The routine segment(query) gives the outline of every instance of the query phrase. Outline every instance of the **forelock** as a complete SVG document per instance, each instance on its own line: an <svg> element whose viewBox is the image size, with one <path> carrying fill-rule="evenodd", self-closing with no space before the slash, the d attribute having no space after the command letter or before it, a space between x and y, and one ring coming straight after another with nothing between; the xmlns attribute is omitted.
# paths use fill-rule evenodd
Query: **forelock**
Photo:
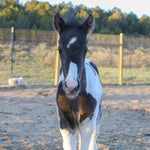
<svg viewBox="0 0 150 150"><path fill-rule="evenodd" d="M77 18L76 19L75 15L71 14L69 15L68 15L67 19L65 19L66 26L73 27L79 27L81 24Z"/></svg>

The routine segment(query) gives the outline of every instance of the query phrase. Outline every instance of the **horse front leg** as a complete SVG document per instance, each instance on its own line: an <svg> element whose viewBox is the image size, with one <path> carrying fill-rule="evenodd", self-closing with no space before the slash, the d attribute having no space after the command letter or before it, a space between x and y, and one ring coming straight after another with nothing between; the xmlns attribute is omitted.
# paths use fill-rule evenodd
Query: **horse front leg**
<svg viewBox="0 0 150 150"><path fill-rule="evenodd" d="M63 139L63 149L66 150L75 150L75 146L76 148L75 143L75 133L73 133L67 129L60 129L61 134Z"/></svg>
<svg viewBox="0 0 150 150"><path fill-rule="evenodd" d="M62 136L63 142L63 149L66 150L74 150L76 149L76 145L74 144L76 144L75 139L76 141L75 136L76 138L75 131L76 131L74 126L74 129L70 124L71 119L70 121L66 119L69 118L59 109L57 109L58 118L59 124L60 125L59 128L60 132Z"/></svg>
<svg viewBox="0 0 150 150"><path fill-rule="evenodd" d="M90 144L93 139L92 138L96 139L95 138L94 134L95 136L96 134L95 135L96 125L96 121L97 120L88 118L82 122L79 128L80 133L79 134L79 150L95 150L95 145L91 146L93 145ZM93 144L95 144L95 141L93 141Z"/></svg>

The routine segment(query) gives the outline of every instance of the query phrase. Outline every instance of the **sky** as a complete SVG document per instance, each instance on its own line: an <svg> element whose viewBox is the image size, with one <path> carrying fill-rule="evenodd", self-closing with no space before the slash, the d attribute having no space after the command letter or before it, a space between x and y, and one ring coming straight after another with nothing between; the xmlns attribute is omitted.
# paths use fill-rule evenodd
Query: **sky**
<svg viewBox="0 0 150 150"><path fill-rule="evenodd" d="M58 4L63 2L67 3L71 2L74 5L78 5L82 4L90 8L94 8L94 7L98 6L102 9L106 11L111 10L115 7L119 8L124 13L128 13L132 12L137 15L137 17L141 18L143 15L150 16L150 0L39 0L37 1L44 2L48 2L52 5ZM23 4L27 2L32 0L19 0L19 2Z"/></svg>

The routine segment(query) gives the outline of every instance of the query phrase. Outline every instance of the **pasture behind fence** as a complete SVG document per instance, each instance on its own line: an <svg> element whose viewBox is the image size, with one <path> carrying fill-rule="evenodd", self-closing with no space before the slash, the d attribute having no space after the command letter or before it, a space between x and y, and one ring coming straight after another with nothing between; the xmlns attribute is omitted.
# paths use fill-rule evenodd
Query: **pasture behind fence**
<svg viewBox="0 0 150 150"><path fill-rule="evenodd" d="M56 45L56 33L51 31L48 32L44 31L39 31L35 32L35 30L16 30L15 33L15 41L11 42L12 40L11 30L9 29L4 29L4 30L0 35L0 43L1 41L0 48L0 71L1 69L0 76L0 86L8 86L8 79L11 77L18 78L22 77L25 81L25 84L30 86L31 85L53 85L54 83L54 72ZM1 37L6 34L9 33L9 38L4 38L7 36ZM11 53L12 45L13 43L14 47L13 53ZM13 56L13 60L11 59Z"/></svg>
<svg viewBox="0 0 150 150"><path fill-rule="evenodd" d="M103 84L116 84L121 83L119 80L119 74L122 73L123 77L122 84L125 85L150 84L150 61L149 57L150 53L150 38L136 38L124 37L124 41L123 46L124 46L123 53L123 61L122 59L123 72L119 73L120 59L119 47L123 44L120 43L120 35L111 35L93 34L88 37L89 45L89 50L86 57L93 61L97 64ZM17 29L15 32L16 39L15 41L13 55L13 72L12 77L21 77L25 79L25 84L30 86L37 85L54 85L55 68L56 54L56 50L57 36L55 32L51 31L24 30ZM11 29L0 29L0 87L4 86L8 86L8 80L11 76L11 44L12 38L11 33Z"/></svg>
<svg viewBox="0 0 150 150"><path fill-rule="evenodd" d="M122 74L123 74L122 84L125 85L135 85L150 84L150 61L149 57L150 53L150 38L140 38L128 37L124 36L123 45L123 65L123 70ZM119 75L120 57L119 50L115 43L119 43L120 39L118 35L105 35L97 34L95 39L94 37L93 45L91 44L90 43L89 49L90 55L88 55L88 58L95 62L98 65L103 85L104 84L118 84L119 82ZM97 42L96 39L102 39ZM94 45L95 42L99 44ZM104 43L108 43L109 40L109 45ZM102 36L104 38L99 38ZM94 36L96 35L91 35Z"/></svg>

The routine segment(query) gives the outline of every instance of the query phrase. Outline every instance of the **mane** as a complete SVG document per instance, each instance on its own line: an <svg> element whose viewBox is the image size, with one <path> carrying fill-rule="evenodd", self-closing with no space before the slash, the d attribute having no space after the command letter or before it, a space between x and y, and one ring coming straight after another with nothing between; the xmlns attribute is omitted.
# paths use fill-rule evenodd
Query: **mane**
<svg viewBox="0 0 150 150"><path fill-rule="evenodd" d="M76 18L74 14L70 13L72 14L68 14L66 19L65 20L66 25L71 27L75 27L73 26L78 27L81 25L81 24L77 18Z"/></svg>

